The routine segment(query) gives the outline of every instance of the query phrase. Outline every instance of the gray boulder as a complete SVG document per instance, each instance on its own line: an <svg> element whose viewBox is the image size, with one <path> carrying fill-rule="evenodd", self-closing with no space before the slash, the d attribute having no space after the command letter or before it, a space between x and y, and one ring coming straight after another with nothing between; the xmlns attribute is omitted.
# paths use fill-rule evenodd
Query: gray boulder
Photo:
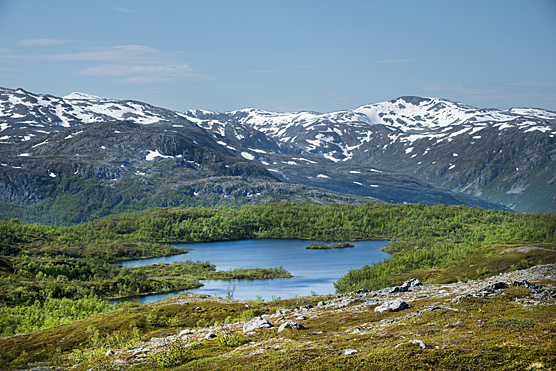
<svg viewBox="0 0 556 371"><path fill-rule="evenodd" d="M289 309L280 308L276 309L276 314L283 315L287 313L292 311L292 309Z"/></svg>
<svg viewBox="0 0 556 371"><path fill-rule="evenodd" d="M209 332L205 337L205 339L209 340L217 337L217 335L215 333L211 332Z"/></svg>
<svg viewBox="0 0 556 371"><path fill-rule="evenodd" d="M194 331L189 329L186 329L182 330L179 334L179 336L181 336L193 334Z"/></svg>
<svg viewBox="0 0 556 371"><path fill-rule="evenodd" d="M247 332L260 328L269 328L274 326L266 319L259 317L257 317L245 323L243 327L243 332Z"/></svg>
<svg viewBox="0 0 556 371"><path fill-rule="evenodd" d="M294 329L297 330L301 330L306 329L302 325L296 322L287 321L279 326L278 331L279 332L280 332L288 328Z"/></svg>
<svg viewBox="0 0 556 371"><path fill-rule="evenodd" d="M422 282L420 280L413 278L412 279L405 281L401 286L401 287L410 288L420 286L422 286Z"/></svg>
<svg viewBox="0 0 556 371"><path fill-rule="evenodd" d="M380 313L388 311L399 311L407 309L412 307L407 303L399 299L395 299L397 300L387 301L382 304L374 309L375 312L379 312Z"/></svg>

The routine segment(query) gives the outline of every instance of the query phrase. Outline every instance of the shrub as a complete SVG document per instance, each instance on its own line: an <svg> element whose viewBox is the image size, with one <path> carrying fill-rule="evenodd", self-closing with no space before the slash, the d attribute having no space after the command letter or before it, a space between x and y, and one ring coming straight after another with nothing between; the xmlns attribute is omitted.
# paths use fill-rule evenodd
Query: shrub
<svg viewBox="0 0 556 371"><path fill-rule="evenodd" d="M186 363L191 360L192 356L192 348L198 343L194 343L188 346L181 340L176 340L171 342L166 343L162 348L156 351L151 352L148 356L149 360L157 364L162 367L172 367L182 365Z"/></svg>

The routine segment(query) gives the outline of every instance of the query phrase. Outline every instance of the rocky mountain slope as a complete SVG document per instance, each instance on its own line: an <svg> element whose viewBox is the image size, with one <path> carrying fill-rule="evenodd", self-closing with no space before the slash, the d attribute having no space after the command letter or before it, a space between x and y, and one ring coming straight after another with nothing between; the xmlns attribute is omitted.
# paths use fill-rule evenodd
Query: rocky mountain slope
<svg viewBox="0 0 556 371"><path fill-rule="evenodd" d="M374 200L340 194L335 192L282 182L259 164L229 156L226 150L216 151L198 144L188 136L159 128L122 121L97 123L73 128L59 128L39 139L0 146L0 193L3 204L2 211L5 217L20 217L45 223L70 224L91 220L105 215L157 206L240 204L247 202L284 201L307 201L319 203L339 202L360 203Z"/></svg>
<svg viewBox="0 0 556 371"><path fill-rule="evenodd" d="M7 202L8 215L19 215L20 207L50 208L62 198L72 199L70 203L98 203L91 209L120 212L132 207L154 206L226 202L242 203L274 200L364 202L361 197L371 197L390 202L409 202L463 204L488 208L504 208L501 203L518 211L555 211L555 153L556 113L536 109L482 110L439 99L404 97L394 101L325 114L306 112L287 114L250 109L221 113L197 110L180 113L135 101L110 99L75 92L63 98L0 87L0 200ZM102 205L101 196L109 200Z"/></svg>
<svg viewBox="0 0 556 371"><path fill-rule="evenodd" d="M416 177L440 187L502 203L517 211L533 212L537 211L556 212L556 112L530 108L513 108L509 110L479 109L443 99L411 97L402 97L392 101L364 106L349 110L322 114L312 112L280 113L249 109L221 113L197 110L187 111L186 115L201 126L213 130L224 125L239 124L257 129L276 141L296 148L304 155L320 156L336 163L371 166Z"/></svg>

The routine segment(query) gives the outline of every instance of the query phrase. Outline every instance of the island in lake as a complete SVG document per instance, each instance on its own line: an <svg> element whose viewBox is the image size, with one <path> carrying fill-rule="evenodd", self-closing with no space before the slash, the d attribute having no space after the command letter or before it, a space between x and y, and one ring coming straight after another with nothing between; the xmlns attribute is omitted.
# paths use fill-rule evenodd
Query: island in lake
<svg viewBox="0 0 556 371"><path fill-rule="evenodd" d="M354 244L346 242L341 242L343 243L333 244L332 245L326 244L311 244L305 247L307 249L325 249L344 248L349 248L354 247Z"/></svg>

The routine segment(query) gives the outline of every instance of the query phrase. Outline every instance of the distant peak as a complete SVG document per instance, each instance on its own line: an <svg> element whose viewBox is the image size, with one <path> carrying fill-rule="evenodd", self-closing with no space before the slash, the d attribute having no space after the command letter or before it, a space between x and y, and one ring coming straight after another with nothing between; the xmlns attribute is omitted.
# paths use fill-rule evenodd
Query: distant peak
<svg viewBox="0 0 556 371"><path fill-rule="evenodd" d="M108 98L105 98L89 94L77 92L72 92L72 93L63 97L63 99L84 100L108 100Z"/></svg>
<svg viewBox="0 0 556 371"><path fill-rule="evenodd" d="M431 100L431 98L426 98L415 96L403 96L391 101L393 102L397 102L395 101L401 100L405 101L407 103L412 104L417 106L421 104L423 102L430 102Z"/></svg>

